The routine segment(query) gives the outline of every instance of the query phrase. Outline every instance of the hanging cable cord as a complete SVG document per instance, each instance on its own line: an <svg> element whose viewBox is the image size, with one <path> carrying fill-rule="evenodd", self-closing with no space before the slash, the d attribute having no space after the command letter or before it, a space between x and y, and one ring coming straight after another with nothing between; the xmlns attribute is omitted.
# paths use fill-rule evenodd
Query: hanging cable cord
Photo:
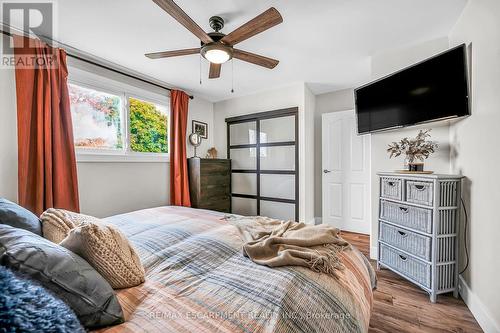
<svg viewBox="0 0 500 333"><path fill-rule="evenodd" d="M459 274L460 275L466 271L469 265L469 257L467 241L468 218L468 214L467 211L463 198L461 198L461 203L463 207L465 219L464 228L464 240L466 259L466 264L465 266Z"/></svg>

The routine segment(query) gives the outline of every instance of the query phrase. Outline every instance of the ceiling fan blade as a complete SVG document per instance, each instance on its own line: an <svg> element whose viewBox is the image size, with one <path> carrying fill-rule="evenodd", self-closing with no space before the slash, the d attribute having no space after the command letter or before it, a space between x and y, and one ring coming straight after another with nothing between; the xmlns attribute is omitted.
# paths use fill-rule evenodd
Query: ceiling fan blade
<svg viewBox="0 0 500 333"><path fill-rule="evenodd" d="M253 19L238 28L221 39L221 41L225 43L230 45L234 45L270 28L274 26L283 22L283 19L279 12L273 7L272 7L267 10Z"/></svg>
<svg viewBox="0 0 500 333"><path fill-rule="evenodd" d="M209 72L209 79L219 78L220 76L221 68L221 64L210 63Z"/></svg>
<svg viewBox="0 0 500 333"><path fill-rule="evenodd" d="M244 61L258 65L264 67L271 69L272 69L278 65L279 61L274 59L241 50L237 49L234 49L233 53L233 57L238 59Z"/></svg>
<svg viewBox="0 0 500 333"><path fill-rule="evenodd" d="M212 38L184 12L174 1L170 0L153 0L156 4L164 10L175 19L182 25L190 31L196 36L204 43L209 43L213 42Z"/></svg>
<svg viewBox="0 0 500 333"><path fill-rule="evenodd" d="M200 48L193 48L191 49L184 49L180 50L166 51L150 53L145 54L145 56L151 59L155 59L171 57L182 56L186 55L197 54L200 52Z"/></svg>

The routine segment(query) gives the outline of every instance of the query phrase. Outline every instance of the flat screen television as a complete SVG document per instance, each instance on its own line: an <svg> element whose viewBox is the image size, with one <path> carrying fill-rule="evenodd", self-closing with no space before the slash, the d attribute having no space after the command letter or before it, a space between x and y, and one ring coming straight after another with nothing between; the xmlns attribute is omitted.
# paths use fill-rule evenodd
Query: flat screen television
<svg viewBox="0 0 500 333"><path fill-rule="evenodd" d="M426 122L456 117L466 116L470 114L468 95L466 49L464 44L371 83L355 89L355 98L358 129L359 134L372 132L413 125Z"/></svg>

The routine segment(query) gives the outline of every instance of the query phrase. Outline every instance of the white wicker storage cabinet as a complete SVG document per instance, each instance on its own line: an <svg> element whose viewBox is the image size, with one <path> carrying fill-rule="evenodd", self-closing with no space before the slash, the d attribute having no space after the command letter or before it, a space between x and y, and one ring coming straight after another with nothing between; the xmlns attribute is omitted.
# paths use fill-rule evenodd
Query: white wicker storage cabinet
<svg viewBox="0 0 500 333"><path fill-rule="evenodd" d="M385 267L413 282L429 293L431 302L436 302L437 295L453 291L455 297L458 297L458 263L459 241L459 220L461 197L461 182L462 176L432 174L428 175L392 173L378 173L380 180L380 195L378 257L377 268Z"/></svg>

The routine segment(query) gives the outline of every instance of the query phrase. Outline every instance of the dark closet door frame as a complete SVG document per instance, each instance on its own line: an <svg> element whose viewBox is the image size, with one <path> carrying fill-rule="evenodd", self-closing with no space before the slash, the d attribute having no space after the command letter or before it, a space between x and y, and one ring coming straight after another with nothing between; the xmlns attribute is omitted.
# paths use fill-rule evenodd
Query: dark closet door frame
<svg viewBox="0 0 500 333"><path fill-rule="evenodd" d="M257 215L260 215L260 200L267 201L295 204L295 220L299 221L299 134L298 107L288 108L251 114L227 118L225 118L227 130L227 158L231 159L231 149L256 148L256 169L232 169L231 173L247 173L256 174L256 179L257 183L256 190L256 195L252 195L233 193L231 187L231 197L235 197L252 199L256 199L257 205ZM295 116L295 141L264 143L260 143L260 121L266 119L279 118L289 116ZM295 146L295 171L285 170L260 170L260 147L274 147L277 146ZM295 175L295 200L270 197L262 197L260 194L260 175L262 174ZM256 143L252 144L230 145L230 126L236 124L245 123L248 122L256 122Z"/></svg>

